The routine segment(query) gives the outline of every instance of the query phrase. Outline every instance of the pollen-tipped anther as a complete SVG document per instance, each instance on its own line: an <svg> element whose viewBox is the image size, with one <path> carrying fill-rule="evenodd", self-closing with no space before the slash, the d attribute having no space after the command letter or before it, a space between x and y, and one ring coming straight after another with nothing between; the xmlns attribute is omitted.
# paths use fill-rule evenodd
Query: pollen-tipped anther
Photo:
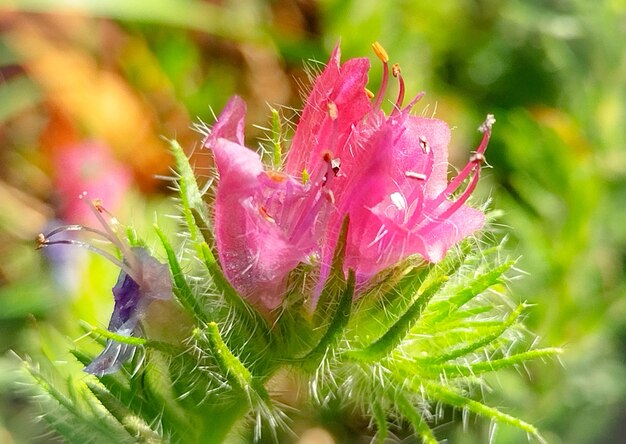
<svg viewBox="0 0 626 444"><path fill-rule="evenodd" d="M377 57L384 63L388 63L389 59L389 57L386 51L382 45L377 41L372 44L372 48L374 51Z"/></svg>
<svg viewBox="0 0 626 444"><path fill-rule="evenodd" d="M486 132L491 131L492 127L496 122L495 116L492 114L488 114L484 122L480 125L478 129L481 133L485 133Z"/></svg>

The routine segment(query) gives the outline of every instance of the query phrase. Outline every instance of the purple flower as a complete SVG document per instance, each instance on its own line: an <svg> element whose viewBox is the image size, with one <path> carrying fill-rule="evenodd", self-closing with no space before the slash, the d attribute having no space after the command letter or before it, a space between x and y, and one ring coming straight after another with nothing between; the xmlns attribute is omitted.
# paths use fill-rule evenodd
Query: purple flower
<svg viewBox="0 0 626 444"><path fill-rule="evenodd" d="M387 116L381 109L389 78L388 56L380 45L375 44L374 49L385 66L380 90L375 97L365 89L370 62L366 59L351 59L341 66L339 47L335 48L327 66L316 81L301 116L282 172L266 171L259 156L243 145L245 105L239 97L231 99L204 143L213 151L219 176L215 206L215 233L218 253L228 279L245 297L270 309L281 303L286 275L299 263L317 257L321 260L319 289L328 274L340 227L346 215L350 217L344 271L350 268L356 271L358 283L365 283L378 272L415 253L432 262L441 260L449 248L483 226L484 213L465 205L476 185L494 119L490 115L481 127L483 138L471 160L451 182L447 183L449 128L442 120L414 116L409 112L423 94L417 96L404 107L404 84L398 65L390 69L399 82L399 94L391 113Z"/></svg>
<svg viewBox="0 0 626 444"><path fill-rule="evenodd" d="M46 235L39 235L38 248L64 244L74 245L86 248L103 256L120 267L121 271L116 284L112 290L115 302L113 312L107 330L122 336L133 336L141 332L140 323L150 303L155 300L168 300L173 292L168 266L160 263L143 248L129 248L116 234L116 220L111 216L111 224L102 216L109 213L98 203L89 202L90 208L103 227L104 231L79 225L67 225L55 229ZM84 370L89 373L99 376L116 372L134 354L134 346L114 341L108 340L104 349ZM59 238L59 234L78 231L87 232L98 235L109 241L121 251L124 260L119 260L107 252L89 243L65 237Z"/></svg>

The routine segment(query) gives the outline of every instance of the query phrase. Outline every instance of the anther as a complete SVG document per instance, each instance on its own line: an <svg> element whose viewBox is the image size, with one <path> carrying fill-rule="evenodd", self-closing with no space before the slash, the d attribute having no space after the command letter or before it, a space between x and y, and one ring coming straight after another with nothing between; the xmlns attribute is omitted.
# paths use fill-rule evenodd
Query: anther
<svg viewBox="0 0 626 444"><path fill-rule="evenodd" d="M412 171L406 171L405 174L406 177L421 180L426 180L427 176L425 174Z"/></svg>
<svg viewBox="0 0 626 444"><path fill-rule="evenodd" d="M389 57L386 51L382 45L377 41L372 44L372 48L374 51L377 57L384 63L388 63L389 59Z"/></svg>
<svg viewBox="0 0 626 444"><path fill-rule="evenodd" d="M331 189L326 188L324 194L325 197L328 201L329 202L334 205L335 203L335 198L334 194Z"/></svg>
<svg viewBox="0 0 626 444"><path fill-rule="evenodd" d="M425 154L429 154L430 150L430 147L425 137L421 136L420 135L419 140L420 146L422 150Z"/></svg>
<svg viewBox="0 0 626 444"><path fill-rule="evenodd" d="M496 123L496 120L493 114L488 114L484 122L479 126L478 130L482 133L484 133L491 130L492 126Z"/></svg>
<svg viewBox="0 0 626 444"><path fill-rule="evenodd" d="M375 95L372 91L367 88L364 88L365 92L369 99L371 99L375 97Z"/></svg>
<svg viewBox="0 0 626 444"><path fill-rule="evenodd" d="M275 224L276 222L274 218L270 216L267 210L264 206L259 206L259 212L263 218L270 222Z"/></svg>
<svg viewBox="0 0 626 444"><path fill-rule="evenodd" d="M338 116L338 109L335 103L331 101L332 102L328 102L327 107L329 115L332 120L336 120Z"/></svg>
<svg viewBox="0 0 626 444"><path fill-rule="evenodd" d="M275 182L280 183L284 182L287 178L288 177L284 174L276 171L269 170L265 171L265 172L269 179L270 179Z"/></svg>
<svg viewBox="0 0 626 444"><path fill-rule="evenodd" d="M105 208L104 210L103 204L101 199L94 199L92 202L96 210L100 213L105 213Z"/></svg>
<svg viewBox="0 0 626 444"><path fill-rule="evenodd" d="M378 92L376 95L376 100L374 101L373 108L379 110L381 106L387 88L389 72L388 74L388 64L389 58L386 51L379 42L375 42L371 45L374 51L378 57L383 63L383 74Z"/></svg>
<svg viewBox="0 0 626 444"><path fill-rule="evenodd" d="M398 63L394 63L396 64L393 64L391 69L392 71L392 75L397 78L401 73L401 69L399 64Z"/></svg>
<svg viewBox="0 0 626 444"><path fill-rule="evenodd" d="M47 239L43 233L39 233L36 238L36 249L40 249L46 246L47 242Z"/></svg>

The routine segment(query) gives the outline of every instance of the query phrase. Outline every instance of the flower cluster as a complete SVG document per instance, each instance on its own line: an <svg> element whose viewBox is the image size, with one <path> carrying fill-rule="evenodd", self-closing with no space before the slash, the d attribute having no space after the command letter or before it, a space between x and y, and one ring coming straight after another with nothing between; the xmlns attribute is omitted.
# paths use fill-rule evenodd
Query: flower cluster
<svg viewBox="0 0 626 444"><path fill-rule="evenodd" d="M382 46L373 47L384 68L380 89L375 95L366 89L369 61L360 57L341 64L338 46L312 88L286 156L283 160L278 115L275 111L272 168L244 144L245 103L238 96L231 99L204 140L219 173L212 202L198 182L184 150L172 140L183 243L178 253L159 226L154 226L167 260L162 265L142 244L131 229L124 241L118 222L97 200L87 202L101 229L77 225L61 226L38 238L39 248L71 243L102 255L122 269L113 291L115 305L107 331L95 327L88 333L108 340L98 357L78 349L74 355L99 382L81 375L64 394L33 366L26 367L41 391L54 401L50 424L71 441L134 442L229 442L249 423L255 442L265 441L267 430L276 443L291 440L289 424L300 408L334 412L345 407L371 418L372 427L364 432L382 443L397 425L408 424L423 443L438 442L432 428L440 415L428 406L447 406L513 426L541 440L536 427L472 398L473 387L484 388L482 374L559 354L560 348L525 349L519 324L528 305L522 303L508 310L509 302L501 292L504 275L516 261L500 261L498 247L489 252L460 248L448 251L484 225L484 213L466 204L478 181L494 119L490 114L479 129L484 136L467 164L448 182L448 147L451 131L445 122L410 113L423 93L405 103L405 86L399 66L391 66ZM270 387L282 386L293 375L307 386L286 410ZM399 93L389 114L381 108L391 76L397 79ZM121 253L117 257L88 240L78 240L78 232L107 240ZM124 365L140 349L131 366ZM121 370L112 379L100 377ZM99 406L85 412L84 405Z"/></svg>
<svg viewBox="0 0 626 444"><path fill-rule="evenodd" d="M341 64L339 46L335 47L328 64L316 81L301 116L282 171L265 168L259 155L244 146L245 102L234 96L225 107L204 143L213 153L219 176L214 211L215 237L220 260L227 277L235 288L251 302L271 310L280 304L287 275L299 263L320 258L320 288L330 271L330 264L343 220L350 218L344 266L355 271L358 286L364 284L380 271L413 254L420 254L426 261L436 262L442 259L449 248L483 226L484 214L465 204L476 185L494 119L490 114L480 128L484 137L469 162L451 182L447 182L449 127L444 121L410 114L421 93L404 106L405 88L399 65L389 66L389 59L383 48L376 43L374 49L384 67L380 90L375 96L366 89L369 59L355 58ZM391 72L399 84L399 93L391 113L386 116L381 107Z"/></svg>

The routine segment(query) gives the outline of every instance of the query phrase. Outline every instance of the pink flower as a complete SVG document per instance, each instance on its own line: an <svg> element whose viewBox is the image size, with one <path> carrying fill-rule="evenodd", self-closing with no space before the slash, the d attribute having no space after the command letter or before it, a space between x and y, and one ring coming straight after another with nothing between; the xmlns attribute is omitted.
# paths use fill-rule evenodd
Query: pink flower
<svg viewBox="0 0 626 444"><path fill-rule="evenodd" d="M214 228L218 255L226 276L234 287L253 303L271 309L277 307L282 300L285 279L290 271L318 250L321 234L318 216L325 213L331 199L325 190L329 177L333 175L329 160L325 161L326 169L306 183L280 172L265 170L260 156L243 145L243 135L245 104L239 97L233 97L226 106L205 142L205 146L211 148L220 178L217 186L214 210Z"/></svg>
<svg viewBox="0 0 626 444"><path fill-rule="evenodd" d="M100 142L90 141L61 147L54 159L55 163L55 187L60 198L60 215L63 220L89 224L94 222L94 218L88 208L79 198L83 193L96 196L109 203L110 207L116 209L131 185L131 172L127 167L115 159L109 148Z"/></svg>
<svg viewBox="0 0 626 444"><path fill-rule="evenodd" d="M388 56L380 44L374 44L374 49L384 65L381 87L372 105L365 89L369 64L366 59L353 59L340 66L338 47L334 51L328 66L318 79L303 111L286 164L286 172L297 177L300 169L314 170L319 167L320 150L330 150L335 165L339 165L339 173L329 188L335 198L335 209L330 216L322 247L322 280L327 275L340 226L344 217L350 215L345 267L355 269L358 283L365 282L378 272L413 254L418 254L432 263L441 260L449 248L482 227L484 220L483 213L464 204L476 186L494 118L490 115L480 129L484 134L482 142L464 169L448 185L447 180L448 158L447 148L450 138L450 129L446 123L438 119L418 117L410 114L412 107L424 94L419 94L407 106L403 107L405 89L399 66L394 64L392 72L399 82L399 94L391 114L387 117L380 108L385 94L389 77ZM469 177L466 189L453 198L463 183Z"/></svg>
<svg viewBox="0 0 626 444"><path fill-rule="evenodd" d="M281 303L285 277L297 264L315 256L321 257L320 288L329 272L330 262L343 219L349 215L350 219L344 268L356 270L358 283L365 283L378 272L415 253L432 262L440 261L448 249L481 227L485 221L483 213L465 204L476 185L494 118L490 115L482 126L483 140L468 164L451 182L447 183L449 127L439 119L418 117L410 114L412 107L423 94L418 95L404 108L404 84L397 64L391 70L398 79L400 88L393 112L388 116L380 109L389 78L388 58L381 46L375 43L374 48L384 65L384 74L380 90L373 103L366 89L369 60L351 59L341 66L339 47L335 48L327 66L318 78L308 99L295 133L282 173L266 171L258 155L243 146L244 103L237 97L231 99L204 144L213 151L220 177L215 204L215 224L217 248L222 265L229 280L244 296L271 309ZM300 178L309 176L313 179L304 183ZM460 191L466 179L469 183Z"/></svg>

